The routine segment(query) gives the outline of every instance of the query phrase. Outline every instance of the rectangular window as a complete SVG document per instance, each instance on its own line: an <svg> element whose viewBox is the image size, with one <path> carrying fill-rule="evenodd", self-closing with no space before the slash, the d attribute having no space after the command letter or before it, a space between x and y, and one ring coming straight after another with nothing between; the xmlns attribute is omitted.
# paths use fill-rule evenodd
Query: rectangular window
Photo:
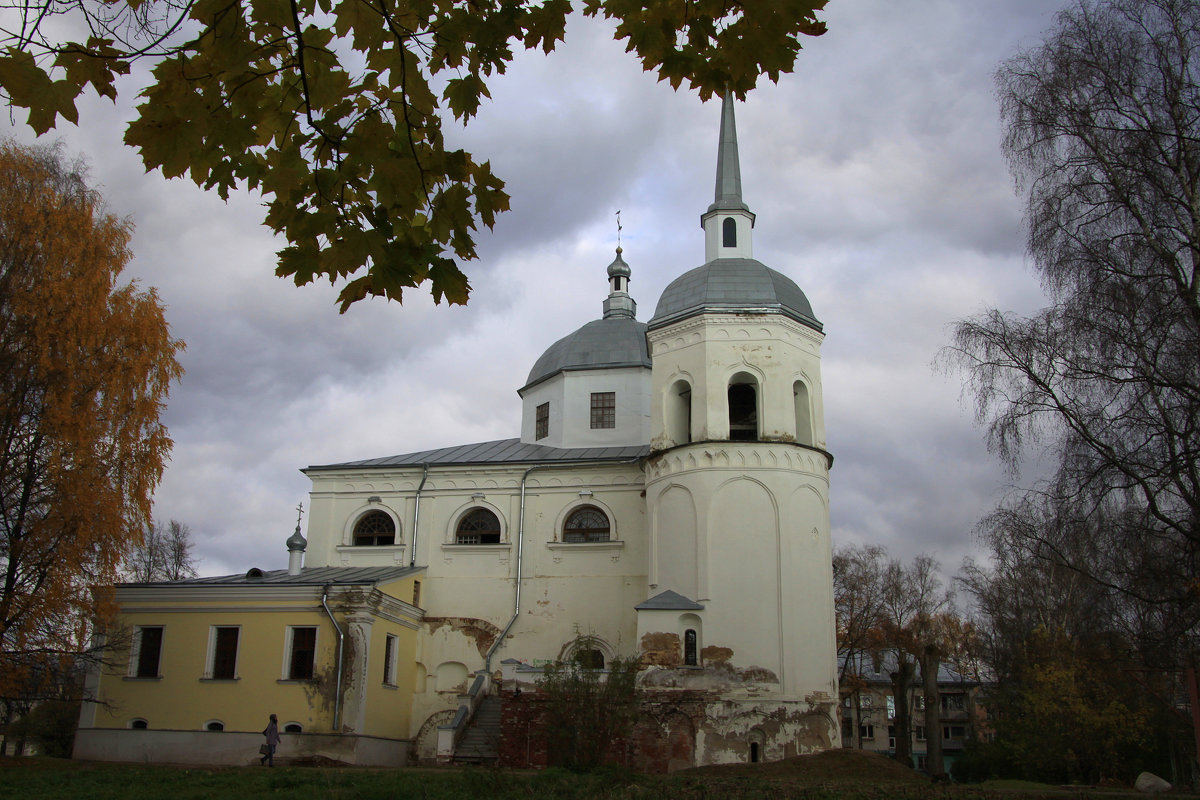
<svg viewBox="0 0 1200 800"><path fill-rule="evenodd" d="M948 725L943 727L943 740L960 739L965 738L965 726L959 725Z"/></svg>
<svg viewBox="0 0 1200 800"><path fill-rule="evenodd" d="M895 697L890 695L886 697L887 715L889 720L895 718Z"/></svg>
<svg viewBox="0 0 1200 800"><path fill-rule="evenodd" d="M920 742L922 741L926 741L925 728L923 725L916 725L916 740Z"/></svg>
<svg viewBox="0 0 1200 800"><path fill-rule="evenodd" d="M591 419L590 428L595 429L610 429L615 428L615 392L592 392L591 397Z"/></svg>
<svg viewBox="0 0 1200 800"><path fill-rule="evenodd" d="M159 678L160 659L163 635L163 626L153 626L151 627L138 627L135 633L133 651L131 655L131 676L141 678Z"/></svg>
<svg viewBox="0 0 1200 800"><path fill-rule="evenodd" d="M398 641L396 636L388 634L385 639L383 674L383 684L390 686L396 686L396 672Z"/></svg>
<svg viewBox="0 0 1200 800"><path fill-rule="evenodd" d="M945 713L963 712L965 706L965 699L963 694L941 694L941 710Z"/></svg>
<svg viewBox="0 0 1200 800"><path fill-rule="evenodd" d="M420 607L420 601L421 585L420 581L414 581L413 588L413 594L412 605Z"/></svg>
<svg viewBox="0 0 1200 800"><path fill-rule="evenodd" d="M213 626L210 630L210 653L207 678L218 680L233 680L237 678L236 671L240 628L235 626Z"/></svg>
<svg viewBox="0 0 1200 800"><path fill-rule="evenodd" d="M549 402L538 405L536 408L535 425L535 439L539 440L547 437L549 429Z"/></svg>
<svg viewBox="0 0 1200 800"><path fill-rule="evenodd" d="M888 733L889 741L888 746L890 750L895 750L896 746L895 727L894 725L888 725Z"/></svg>
<svg viewBox="0 0 1200 800"><path fill-rule="evenodd" d="M312 679L314 675L316 648L316 637L317 629L313 627L290 627L289 631L290 635L290 643L287 678L293 680L305 680Z"/></svg>
<svg viewBox="0 0 1200 800"><path fill-rule="evenodd" d="M860 739L873 739L874 737L873 725L869 724L859 725Z"/></svg>

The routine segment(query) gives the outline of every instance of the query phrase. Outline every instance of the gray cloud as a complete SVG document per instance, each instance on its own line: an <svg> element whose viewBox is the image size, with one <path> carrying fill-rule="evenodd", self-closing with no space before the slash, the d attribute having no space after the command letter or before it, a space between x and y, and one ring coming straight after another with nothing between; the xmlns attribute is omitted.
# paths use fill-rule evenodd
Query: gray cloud
<svg viewBox="0 0 1200 800"><path fill-rule="evenodd" d="M599 314L616 239L615 210L622 210L624 247L642 320L651 317L658 295L671 279L704 260L698 216L711 201L718 107L656 82L614 41L608 25L572 19L567 42L551 57L524 53L491 86L493 98L466 128L447 132L505 179L514 209L480 237L481 261L465 266L475 290L468 308L435 307L425 291L410 292L403 306L369 301L339 316L328 284L298 288L273 276L276 241L260 224L260 200L238 192L227 203L187 182L144 173L136 154L119 144L130 106L93 100L83 106L84 128L59 131L69 149L86 154L114 212L133 216L137 226L130 276L160 288L175 334L187 341L187 374L172 396L166 417L177 446L156 500L156 514L192 524L205 573L277 566L309 483L297 470L305 465L385 455L517 434L520 408L515 391L544 347ZM930 366L953 321L990 305L1027 312L1042 301L1023 260L1019 209L999 148L1000 131L991 78L1000 60L1035 40L1055 8L1041 0L967 4L958 0L835 0L828 8L829 34L806 43L794 74L760 86L738 110L745 198L757 214L756 257L798 280L827 329L824 362L828 439L835 456L831 506L836 543L881 543L900 557L931 551L951 570L974 548L973 524L1004 493L1008 480L984 447L954 375L935 374ZM18 125L11 134L29 142L32 135Z"/></svg>

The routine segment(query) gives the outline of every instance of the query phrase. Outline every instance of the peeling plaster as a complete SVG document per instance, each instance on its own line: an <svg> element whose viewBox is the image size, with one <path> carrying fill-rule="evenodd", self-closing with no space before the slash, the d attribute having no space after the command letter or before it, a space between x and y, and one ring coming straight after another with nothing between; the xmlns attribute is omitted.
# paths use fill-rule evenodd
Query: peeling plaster
<svg viewBox="0 0 1200 800"><path fill-rule="evenodd" d="M425 616L423 621L431 635L435 633L442 627L449 627L451 631L458 633L474 641L475 646L481 657L486 657L487 652L499 635L500 629L488 621L476 618L454 617L433 617Z"/></svg>

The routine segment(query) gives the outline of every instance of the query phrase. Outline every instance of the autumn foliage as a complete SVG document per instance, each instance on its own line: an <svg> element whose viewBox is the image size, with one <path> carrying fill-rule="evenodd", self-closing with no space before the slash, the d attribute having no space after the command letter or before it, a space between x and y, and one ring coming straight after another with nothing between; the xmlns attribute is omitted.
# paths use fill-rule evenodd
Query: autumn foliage
<svg viewBox="0 0 1200 800"><path fill-rule="evenodd" d="M0 425L0 698L38 696L79 666L90 622L109 613L104 600L92 588L113 582L119 562L148 526L152 491L160 479L172 443L159 419L169 387L183 372L175 357L184 345L171 337L157 293L117 281L130 256L130 223L105 212L100 195L54 149L30 148L0 141L0 384L3 400Z"/></svg>

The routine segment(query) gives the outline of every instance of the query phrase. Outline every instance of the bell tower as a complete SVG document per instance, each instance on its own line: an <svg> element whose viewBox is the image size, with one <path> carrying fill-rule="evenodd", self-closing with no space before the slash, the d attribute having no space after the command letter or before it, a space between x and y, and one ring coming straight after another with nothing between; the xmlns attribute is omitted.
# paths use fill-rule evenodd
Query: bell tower
<svg viewBox="0 0 1200 800"><path fill-rule="evenodd" d="M833 746L838 737L836 667L828 491L832 457L826 449L820 364L823 329L805 295L791 279L752 258L754 215L743 199L733 103L728 96L722 102L715 198L702 217L706 263L681 275L664 290L646 332L651 362L651 453L645 469L649 531L648 600L639 607L639 639L643 648L674 633L686 666L699 668L682 683L699 685L701 674L712 672L733 683L724 696L742 696L745 720L781 712L790 723L754 745L766 748L766 759Z"/></svg>

